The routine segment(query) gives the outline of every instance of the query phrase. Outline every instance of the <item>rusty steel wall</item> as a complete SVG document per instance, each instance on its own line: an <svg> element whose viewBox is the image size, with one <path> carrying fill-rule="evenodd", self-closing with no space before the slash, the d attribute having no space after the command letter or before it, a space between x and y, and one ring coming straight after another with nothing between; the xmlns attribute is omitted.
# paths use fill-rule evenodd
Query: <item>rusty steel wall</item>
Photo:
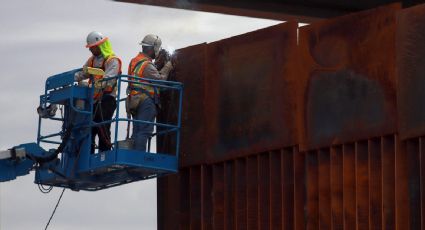
<svg viewBox="0 0 425 230"><path fill-rule="evenodd" d="M397 80L398 120L400 139L403 140L402 145L404 152L400 160L405 162L405 167L400 170L399 178L400 184L400 191L399 198L402 210L400 213L402 221L402 225L407 226L411 229L425 229L425 141L424 137L425 131L425 76L425 65L423 64L425 60L425 5L420 5L412 8L405 9L397 14L397 47Z"/></svg>
<svg viewBox="0 0 425 230"><path fill-rule="evenodd" d="M300 28L298 41L296 23L290 22L212 43L198 45L179 50L179 62L174 77L185 84L180 173L158 179L158 229L384 229L425 229L425 115L423 95L425 91L424 46L425 5L402 9L398 3L325 21ZM171 114L160 119L175 120L175 114ZM160 148L168 148L169 144L160 142Z"/></svg>
<svg viewBox="0 0 425 230"><path fill-rule="evenodd" d="M416 100L419 98L425 98L425 91L422 86L425 85L425 65L422 64L425 62L425 5L405 9L398 14L397 47L398 53L397 57L398 71L398 99L400 134L403 139L419 136L425 134L425 100Z"/></svg>
<svg viewBox="0 0 425 230"><path fill-rule="evenodd" d="M296 115L291 111L297 107L295 103L297 83L298 79L291 77L296 74L298 60L294 58L297 54L297 23L290 22L239 36L208 44L207 50L206 89L206 136L207 146L205 150L207 157L207 163L221 161L251 154L289 146L297 143Z"/></svg>

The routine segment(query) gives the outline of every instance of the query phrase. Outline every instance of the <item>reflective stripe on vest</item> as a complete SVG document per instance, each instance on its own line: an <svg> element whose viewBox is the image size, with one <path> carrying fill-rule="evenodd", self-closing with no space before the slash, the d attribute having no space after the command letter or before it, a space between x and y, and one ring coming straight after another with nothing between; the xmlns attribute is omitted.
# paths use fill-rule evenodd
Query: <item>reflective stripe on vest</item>
<svg viewBox="0 0 425 230"><path fill-rule="evenodd" d="M112 87L113 86L107 86L102 92L101 82L98 81L102 79L103 79L104 76L100 75L93 75L94 83L94 99L99 99L102 94L104 93L108 94L114 92L112 91L116 90L116 86ZM105 65L114 59L114 58L118 60L119 64L119 68L118 75L121 75L122 71L122 63L121 59L114 55L112 55L105 60L103 60L102 65L101 67L95 67L94 64L94 56L91 56L88 61L88 67L99 68L105 71ZM92 86L92 82L90 78L89 83Z"/></svg>
<svg viewBox="0 0 425 230"><path fill-rule="evenodd" d="M151 63L149 59L142 54L141 54L135 58L133 58L130 64L129 71L129 75L136 76L140 78L144 78L143 74L146 67ZM151 86L147 85L130 82L129 84L130 94L130 95L134 95L143 93L148 92L149 96L154 97L155 95L155 88ZM133 81L144 82L148 82L141 79L137 79L131 78L129 79Z"/></svg>

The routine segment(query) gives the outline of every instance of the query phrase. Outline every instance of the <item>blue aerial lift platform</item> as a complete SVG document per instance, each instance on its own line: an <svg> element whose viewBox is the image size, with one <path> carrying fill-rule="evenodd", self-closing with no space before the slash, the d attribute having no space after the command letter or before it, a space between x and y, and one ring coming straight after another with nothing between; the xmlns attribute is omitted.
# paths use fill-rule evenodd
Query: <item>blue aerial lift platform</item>
<svg viewBox="0 0 425 230"><path fill-rule="evenodd" d="M37 143L22 144L6 151L0 151L0 182L13 180L20 176L28 174L31 170L35 170L35 183L41 185L68 188L76 191L80 190L95 191L141 180L148 179L178 172L179 145L180 137L183 85L178 82L143 79L143 82L136 81L138 77L123 75L116 76L118 89L115 116L112 120L97 123L93 122L93 97L94 91L93 87L78 85L74 80L74 74L82 69L77 69L49 77L46 81L44 94L40 96L40 109L46 109L56 105L61 107L61 116L48 115L39 117ZM178 98L175 103L178 103L177 120L172 124L166 124L133 119L129 117L120 117L120 110L125 109L125 98L120 98L121 84L131 82L152 86L161 91L170 90L174 91ZM146 123L153 124L156 128L155 136L168 135L175 138L175 152L169 153L152 153L149 146L147 152L138 151L131 148L131 139L119 140L119 123ZM91 127L111 123L111 132L114 138L111 139L112 149L108 151L91 154ZM52 120L58 122L60 131L42 135L44 120ZM56 147L46 151L39 145L47 143Z"/></svg>

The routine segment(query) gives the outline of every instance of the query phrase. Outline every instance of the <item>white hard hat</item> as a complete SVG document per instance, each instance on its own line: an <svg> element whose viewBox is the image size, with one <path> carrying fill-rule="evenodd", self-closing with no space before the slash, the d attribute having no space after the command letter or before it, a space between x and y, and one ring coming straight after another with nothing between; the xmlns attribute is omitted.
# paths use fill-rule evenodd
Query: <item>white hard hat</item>
<svg viewBox="0 0 425 230"><path fill-rule="evenodd" d="M156 35L151 34L147 34L139 44L143 46L154 47L155 56L157 57L161 48L162 42L160 38Z"/></svg>
<svg viewBox="0 0 425 230"><path fill-rule="evenodd" d="M90 48L91 47L96 46L104 42L107 38L103 34L99 32L94 31L90 33L89 33L87 37L87 43L86 48Z"/></svg>

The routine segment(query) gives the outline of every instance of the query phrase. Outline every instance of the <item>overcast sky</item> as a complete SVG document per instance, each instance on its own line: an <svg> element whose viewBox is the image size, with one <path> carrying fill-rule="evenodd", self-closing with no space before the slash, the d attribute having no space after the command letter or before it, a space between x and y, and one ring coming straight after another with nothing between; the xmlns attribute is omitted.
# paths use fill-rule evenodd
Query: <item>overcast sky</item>
<svg viewBox="0 0 425 230"><path fill-rule="evenodd" d="M86 1L80 0L52 0L48 1L34 0L16 0L10 1L0 0L0 52L1 56L0 67L0 150L9 148L22 143L32 142L36 140L37 117L35 109L38 105L39 95L43 92L45 79L54 74L80 67L90 55L89 51L84 47L86 35L93 30L101 31L110 38L115 51L123 60L125 73L128 61L137 54L139 48L137 44L145 34L152 33L160 36L165 48L182 48L190 45L218 40L279 23L275 21L171 9L99 0ZM110 229L156 229L156 180L148 180L97 192L78 192L66 191L49 229L61 230ZM54 207L60 192L58 188L46 195L39 192L33 181L35 175L31 174L14 181L0 184L0 230L43 229Z"/></svg>

